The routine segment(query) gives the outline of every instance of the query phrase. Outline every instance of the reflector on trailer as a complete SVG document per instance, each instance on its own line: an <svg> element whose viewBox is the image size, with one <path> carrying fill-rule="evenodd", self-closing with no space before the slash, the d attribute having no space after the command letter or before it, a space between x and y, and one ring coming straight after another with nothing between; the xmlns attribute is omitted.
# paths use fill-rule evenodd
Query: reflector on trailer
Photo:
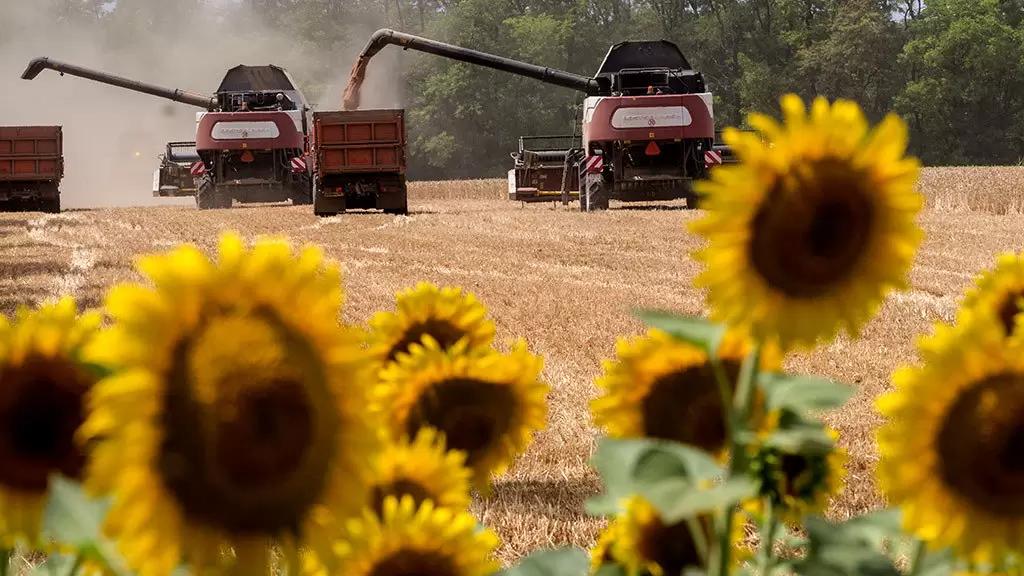
<svg viewBox="0 0 1024 576"><path fill-rule="evenodd" d="M240 160L245 163L249 163L253 162L255 158L251 151L245 150L242 154Z"/></svg>
<svg viewBox="0 0 1024 576"><path fill-rule="evenodd" d="M648 156L655 156L660 155L661 151L660 148L655 141L651 140L645 150L645 154Z"/></svg>

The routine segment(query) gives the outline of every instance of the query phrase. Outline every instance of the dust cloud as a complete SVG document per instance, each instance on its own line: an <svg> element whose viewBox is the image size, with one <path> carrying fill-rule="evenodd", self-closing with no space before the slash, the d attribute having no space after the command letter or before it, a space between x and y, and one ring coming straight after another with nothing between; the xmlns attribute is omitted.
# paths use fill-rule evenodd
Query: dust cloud
<svg viewBox="0 0 1024 576"><path fill-rule="evenodd" d="M120 0L103 3L92 0L35 0L31 2L0 0L0 125L63 125L64 137L65 177L62 183L62 204L68 208L192 203L192 199L152 198L153 173L167 141L194 141L196 107L45 70L32 82L19 78L30 59L43 56L166 87L183 89L200 94L213 94L226 70L238 64L276 64L287 69L312 102L309 85L322 94L320 109L339 110L344 79L341 71L337 79L323 78L323 66L348 66L373 30L353 38L351 46L336 54L309 56L302 43L248 15L236 0ZM382 76L374 81L391 95L381 101L397 107L397 80ZM96 6L102 17L75 18L73 11L79 6Z"/></svg>

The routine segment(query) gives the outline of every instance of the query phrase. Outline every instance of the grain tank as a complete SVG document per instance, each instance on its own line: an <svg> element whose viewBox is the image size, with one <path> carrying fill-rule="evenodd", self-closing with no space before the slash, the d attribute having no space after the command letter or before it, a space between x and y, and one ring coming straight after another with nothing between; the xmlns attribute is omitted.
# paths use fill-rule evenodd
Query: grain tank
<svg viewBox="0 0 1024 576"><path fill-rule="evenodd" d="M309 204L312 200L311 182L305 154L309 129L307 118L308 104L288 73L278 66L237 66L228 70L214 95L201 95L154 85L45 58L37 58L31 62L21 77L30 80L46 69L203 108L196 116L195 150L199 159L189 168L194 181L196 204L202 209L231 207L232 202L274 202L290 200L296 204Z"/></svg>
<svg viewBox="0 0 1024 576"><path fill-rule="evenodd" d="M675 44L667 41L622 42L611 47L596 74L591 77L527 63L383 28L372 36L354 66L353 78L361 78L371 58L389 44L507 72L583 92L580 150L566 150L568 168L577 173L581 209L587 211L607 209L609 200L638 201L686 198L689 206L696 206L698 200L692 189L693 181L704 177L706 171L705 154L713 150L715 139L712 95L706 88L702 74L693 68ZM350 90L357 97L349 98L348 106L356 105L358 90Z"/></svg>

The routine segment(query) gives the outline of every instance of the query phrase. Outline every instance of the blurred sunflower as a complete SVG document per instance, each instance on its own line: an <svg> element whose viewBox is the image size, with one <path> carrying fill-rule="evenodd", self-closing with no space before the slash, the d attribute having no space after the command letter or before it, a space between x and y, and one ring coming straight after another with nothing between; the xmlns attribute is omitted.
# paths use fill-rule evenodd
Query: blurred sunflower
<svg viewBox="0 0 1024 576"><path fill-rule="evenodd" d="M388 419L393 438L414 437L422 428L429 427L441 432L448 449L465 453L467 466L473 470L475 486L482 491L487 489L491 475L503 472L531 441L533 433L545 426L547 386L539 380L543 361L528 351L524 342L517 342L507 355L489 349L469 353L465 339L449 350L442 349L435 340L427 339L423 345L413 345L410 354L403 355L383 371L375 399L375 410Z"/></svg>
<svg viewBox="0 0 1024 576"><path fill-rule="evenodd" d="M652 329L645 336L620 340L617 345L617 359L604 362L603 374L596 383L603 393L591 403L594 421L613 437L645 437L669 440L691 445L713 454L724 455L728 442L722 399L713 368L706 353L697 347L681 341L660 330ZM743 360L750 350L750 343L737 332L729 331L720 343L718 356L730 382L736 383ZM761 358L761 370L774 371L781 369L782 358L776 346L766 346ZM755 413L752 418L754 430L764 428L769 420L763 409L763 403L759 394L755 399Z"/></svg>
<svg viewBox="0 0 1024 576"><path fill-rule="evenodd" d="M1004 551L1024 549L1024 469L1019 464L1019 454L1024 453L1024 356L1020 342L1007 343L1001 323L991 316L964 313L957 327L939 326L933 335L918 343L923 365L903 368L893 374L894 390L878 399L878 408L888 421L877 432L881 460L877 469L879 483L892 505L902 507L905 529L938 547L949 545L974 561L987 562L1000 558Z"/></svg>
<svg viewBox="0 0 1024 576"><path fill-rule="evenodd" d="M98 335L101 318L97 313L78 314L75 301L69 297L58 302L45 305L34 311L24 308L18 310L12 322L0 314L0 547L11 548L19 540L33 546L39 545L41 517L48 491L50 474L59 473L72 479L81 479L85 461L83 450L74 441L75 432L83 420L85 394L101 376L100 369L83 359L83 349Z"/></svg>
<svg viewBox="0 0 1024 576"><path fill-rule="evenodd" d="M604 566L611 564L617 564L612 554L612 546L617 539L621 523L612 520L601 533L590 552L590 573L595 574Z"/></svg>
<svg viewBox="0 0 1024 576"><path fill-rule="evenodd" d="M628 576L675 576L691 570L705 571L708 566L704 556L716 534L711 516L699 516L694 523L684 520L668 526L661 519L656 509L641 497L635 496L626 500L623 512L607 530L614 531L614 539L610 544L610 558L626 569ZM738 552L731 557L737 564L750 555L743 546L744 524L741 513L735 513L730 541ZM698 526L703 533L696 538L690 526Z"/></svg>
<svg viewBox="0 0 1024 576"><path fill-rule="evenodd" d="M966 293L961 305L961 309L975 308L978 313L992 314L999 322L1006 336L1014 334L1016 316L1024 310L1024 258L1021 254L1006 253L999 256L995 267L979 275L975 280L975 285Z"/></svg>
<svg viewBox="0 0 1024 576"><path fill-rule="evenodd" d="M920 163L904 155L907 144L907 127L896 115L889 115L871 131L861 109L852 101L839 100L830 105L823 97L815 100L809 115L800 97L788 95L780 100L785 119L783 124L761 114L750 115L749 122L761 135L727 129L724 137L741 161L713 172L710 180L698 184L707 215L692 224L692 230L708 239L708 246L697 255L706 265L696 284L708 288L713 318L730 325L749 330L758 338L777 336L784 349L834 336L841 326L853 334L872 316L889 288L902 287L922 235L914 219L923 202L916 188ZM771 148L762 141L762 136L772 142Z"/></svg>
<svg viewBox="0 0 1024 576"><path fill-rule="evenodd" d="M365 502L368 463L379 442L365 408L369 383L357 337L337 323L342 299L339 267L326 261L319 249L308 247L296 255L285 241L263 239L248 250L236 234L223 235L216 263L191 246L181 246L169 254L142 258L138 267L154 286L124 285L111 290L106 307L115 324L90 347L92 357L117 368L114 374L98 383L89 397L89 414L80 432L82 439L98 441L89 464L87 486L95 491L114 493L107 529L115 536L128 563L141 574L169 574L183 556L199 572L222 560L222 547L234 547L242 572L254 574L264 571L268 542L299 545L321 552L331 544L317 538L333 517L357 513Z"/></svg>
<svg viewBox="0 0 1024 576"><path fill-rule="evenodd" d="M392 496L385 499L381 516L367 510L360 519L348 521L346 536L337 546L340 559L340 569L335 573L350 576L491 576L501 567L493 557L499 542L497 536L488 529L478 527L475 517L467 512L435 507L432 502L427 501L417 506L413 498L406 496L399 500Z"/></svg>
<svg viewBox="0 0 1024 576"><path fill-rule="evenodd" d="M400 498L405 495L411 496L417 505L426 500L432 501L436 506L461 510L467 509L470 503L470 471L465 466L465 454L458 451L447 451L444 442L433 428L421 428L410 443L406 437L396 442L389 442L378 457L371 482L370 495L374 511L382 513L384 500L389 496Z"/></svg>
<svg viewBox="0 0 1024 576"><path fill-rule="evenodd" d="M444 349L450 348L465 337L470 348L488 347L494 338L495 326L487 317L487 311L473 294L465 293L458 287L438 287L428 282L422 282L412 288L399 292L396 297L396 312L378 312L370 321L369 345L374 355L384 363L392 362L401 354L409 352L411 345L420 343L425 336L430 336Z"/></svg>
<svg viewBox="0 0 1024 576"><path fill-rule="evenodd" d="M829 452L806 454L784 452L774 448L761 447L751 460L751 471L760 480L762 498L751 500L745 508L753 514L762 514L765 497L771 500L774 512L782 521L797 524L808 514L823 512L829 500L841 491L845 474L846 451L837 446ZM838 440L838 433L833 430L828 430L834 442Z"/></svg>

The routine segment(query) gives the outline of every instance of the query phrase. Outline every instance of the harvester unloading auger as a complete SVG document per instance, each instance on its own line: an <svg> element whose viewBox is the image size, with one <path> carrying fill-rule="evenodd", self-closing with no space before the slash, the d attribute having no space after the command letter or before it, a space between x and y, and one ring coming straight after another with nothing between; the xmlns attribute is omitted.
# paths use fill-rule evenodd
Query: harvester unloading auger
<svg viewBox="0 0 1024 576"><path fill-rule="evenodd" d="M583 211L607 209L609 200L640 201L686 198L688 207L695 207L698 199L692 190L692 182L704 176L707 169L705 153L713 151L715 135L712 94L706 90L702 74L692 68L676 45L667 41L623 42L612 46L595 76L590 77L510 59L383 28L372 36L353 68L345 98L346 109L358 108L360 87L370 59L387 45L394 45L519 75L584 93L581 149L578 154L568 151L566 164L579 173L580 203Z"/></svg>
<svg viewBox="0 0 1024 576"><path fill-rule="evenodd" d="M199 157L189 170L195 179L197 205L201 208L230 208L233 199L242 202L273 202L291 199L296 204L312 203L312 186L305 155L306 138L309 132L307 118L308 104L286 71L278 66L238 66L227 71L216 93L208 96L154 85L45 58L38 58L31 61L21 77L30 81L45 69L171 100L203 109L197 116L195 149Z"/></svg>

